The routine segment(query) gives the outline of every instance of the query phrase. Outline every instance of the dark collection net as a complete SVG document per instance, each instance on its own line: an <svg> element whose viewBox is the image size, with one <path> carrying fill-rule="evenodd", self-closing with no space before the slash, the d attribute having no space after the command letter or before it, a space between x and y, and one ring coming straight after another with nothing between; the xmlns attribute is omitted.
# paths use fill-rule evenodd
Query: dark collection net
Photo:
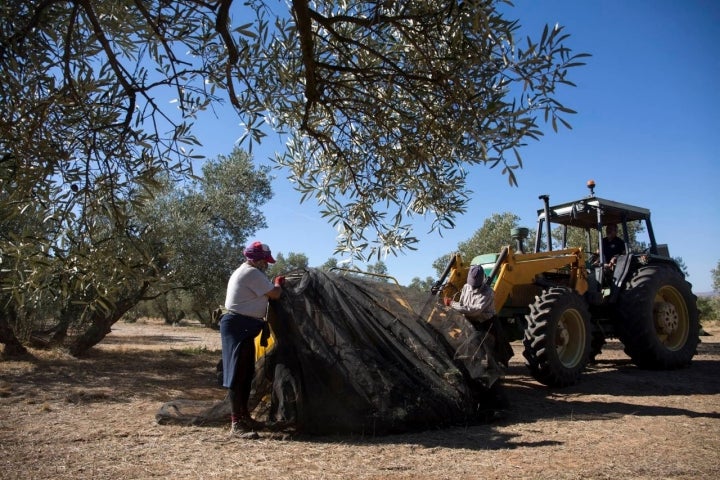
<svg viewBox="0 0 720 480"><path fill-rule="evenodd" d="M327 273L313 268L288 274L282 298L271 302L268 318L274 337L274 346L257 362L251 402L256 418L289 426L301 433L324 434L348 433L383 434L482 422L493 408L489 398L490 387L502 373L482 345L488 334L477 330L461 315L443 307L423 308L426 302L436 302L436 297L412 295L409 290L386 282L353 274ZM159 422L208 423L227 419L228 408L216 404L202 411L180 401L165 404L157 416ZM425 319L416 312L431 311Z"/></svg>

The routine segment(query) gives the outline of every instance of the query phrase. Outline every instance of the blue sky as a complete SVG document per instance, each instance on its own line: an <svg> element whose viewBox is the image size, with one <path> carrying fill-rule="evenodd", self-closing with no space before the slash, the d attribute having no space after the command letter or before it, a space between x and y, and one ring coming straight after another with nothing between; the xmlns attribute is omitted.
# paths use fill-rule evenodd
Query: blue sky
<svg viewBox="0 0 720 480"><path fill-rule="evenodd" d="M712 290L711 270L720 262L720 148L717 140L720 129L720 55L720 2L713 0L613 0L591 1L563 0L517 0L507 16L519 19L525 33L538 40L545 24L561 24L571 36L568 42L575 52L591 53L586 66L575 69L571 77L578 87L562 91L561 102L579 113L568 118L574 129L554 133L550 125L544 126L545 136L521 150L525 167L517 172L520 187L510 187L500 170L479 166L470 172L470 185L475 192L466 214L459 218L455 230L427 234L429 222L417 221L415 235L421 240L417 250L384 259L389 272L405 285L414 277L436 276L431 262L454 251L460 241L467 240L492 213L513 212L522 218L521 224L534 230L536 211L542 207L537 195L548 194L553 204L586 196L586 180L595 179L597 196L650 208L657 242L669 244L671 256L681 256L686 265L696 294ZM283 171L275 170L274 197L264 208L268 226L253 237L270 245L274 253L305 253L311 266L319 266L334 254L336 231L321 218L314 203L299 204L300 195L293 190ZM200 117L197 134L204 147L198 151L209 157L229 153L243 130L231 113L220 119ZM257 164L270 164L268 157L284 146L271 138L253 152Z"/></svg>

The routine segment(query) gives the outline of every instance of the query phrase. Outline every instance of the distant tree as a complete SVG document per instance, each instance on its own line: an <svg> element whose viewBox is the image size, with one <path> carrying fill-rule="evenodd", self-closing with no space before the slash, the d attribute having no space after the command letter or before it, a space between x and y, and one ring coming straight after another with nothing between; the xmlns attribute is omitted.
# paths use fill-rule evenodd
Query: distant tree
<svg viewBox="0 0 720 480"><path fill-rule="evenodd" d="M424 279L426 280L421 280L420 277L413 277L408 287L409 288L415 290L419 292L429 292L435 281L432 277L429 276Z"/></svg>
<svg viewBox="0 0 720 480"><path fill-rule="evenodd" d="M689 277L690 275L687 265L684 262L683 258L679 256L675 257L673 257L673 258L685 276L685 277Z"/></svg>
<svg viewBox="0 0 720 480"><path fill-rule="evenodd" d="M709 296L698 296L698 307L700 311L700 316L703 321L720 321L720 295L717 294L720 293L720 259L715 268L711 269L711 274L713 294Z"/></svg>
<svg viewBox="0 0 720 480"><path fill-rule="evenodd" d="M702 324L706 324L710 322L715 322L720 321L720 297L715 295L711 296L698 296L697 301L697 307L699 311L699 318Z"/></svg>
<svg viewBox="0 0 720 480"><path fill-rule="evenodd" d="M338 267L338 262L337 258L331 257L326 262L322 264L319 268L324 271L329 271L333 269Z"/></svg>
<svg viewBox="0 0 720 480"><path fill-rule="evenodd" d="M387 266L383 261L377 261L376 263L367 265L366 271L370 273L380 274L383 275L387 274L388 271Z"/></svg>
<svg viewBox="0 0 720 480"><path fill-rule="evenodd" d="M598 251L598 236L597 231L592 231L589 239L586 230L579 228L570 226L567 229L566 247L582 247L585 251L594 252ZM557 226L552 229L553 245L553 249L558 249L563 247L563 226ZM588 242L591 245L588 247Z"/></svg>
<svg viewBox="0 0 720 480"><path fill-rule="evenodd" d="M254 167L248 153L236 147L229 155L220 155L203 166L203 175L185 185L173 184L145 208L141 215L167 253L168 262L161 272L163 282L154 286L155 304L170 324L191 313L203 320L208 321L212 310L224 300L227 281L233 271L244 259L242 252L249 237L257 230L266 226L261 206L272 197L268 167Z"/></svg>
<svg viewBox="0 0 720 480"><path fill-rule="evenodd" d="M451 255L455 252L460 252L461 256L468 261L472 260L475 256L486 253L499 252L504 246L513 244L512 235L511 236L512 229L519 226L520 217L512 213L506 212L504 213L494 213L484 221L483 225L467 240L460 242L457 247L453 252L448 252L447 256L440 257L433 262L433 266L439 275L441 275L448 263Z"/></svg>
<svg viewBox="0 0 720 480"><path fill-rule="evenodd" d="M292 270L304 269L308 267L308 258L305 254L290 252L286 257L280 252L274 255L276 262L275 264L271 264L267 271L267 275L272 278L278 275L284 275Z"/></svg>

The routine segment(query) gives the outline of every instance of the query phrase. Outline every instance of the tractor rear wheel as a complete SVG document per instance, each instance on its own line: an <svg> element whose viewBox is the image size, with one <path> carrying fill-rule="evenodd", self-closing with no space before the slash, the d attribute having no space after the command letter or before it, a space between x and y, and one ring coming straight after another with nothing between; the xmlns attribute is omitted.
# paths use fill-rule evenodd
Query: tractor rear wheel
<svg viewBox="0 0 720 480"><path fill-rule="evenodd" d="M638 367L650 369L674 369L689 365L696 352L699 341L699 324L696 297L680 272L668 265L648 265L640 268L632 275L618 301L618 335L625 347L625 352Z"/></svg>
<svg viewBox="0 0 720 480"><path fill-rule="evenodd" d="M534 378L545 385L560 387L575 384L589 361L591 342L590 312L583 298L571 289L560 287L553 287L543 292L530 307L530 313L526 315L527 325L524 335L524 354L529 368Z"/></svg>

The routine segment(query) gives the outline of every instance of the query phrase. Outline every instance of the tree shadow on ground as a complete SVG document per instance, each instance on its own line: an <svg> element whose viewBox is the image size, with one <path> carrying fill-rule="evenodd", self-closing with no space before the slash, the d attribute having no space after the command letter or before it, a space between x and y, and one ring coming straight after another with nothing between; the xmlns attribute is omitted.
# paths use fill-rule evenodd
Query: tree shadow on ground
<svg viewBox="0 0 720 480"><path fill-rule="evenodd" d="M132 343L133 346L155 346L162 347L162 345L177 344L195 344L203 339L198 336L182 336L160 335L134 335ZM102 341L102 346L123 345L127 345L127 338L108 336Z"/></svg>
<svg viewBox="0 0 720 480"><path fill-rule="evenodd" d="M61 356L37 352L35 356L16 363L16 368L10 370L6 369L0 375L0 379L5 386L5 401L26 401L33 398L42 398L46 401L65 401L70 403L123 402L140 399L146 399L160 402L176 396L188 398L209 397L222 398L225 392L218 388L214 372L218 353L199 349L189 353L182 350L137 350L127 349L116 351L92 349L87 355L77 358L67 355Z"/></svg>

